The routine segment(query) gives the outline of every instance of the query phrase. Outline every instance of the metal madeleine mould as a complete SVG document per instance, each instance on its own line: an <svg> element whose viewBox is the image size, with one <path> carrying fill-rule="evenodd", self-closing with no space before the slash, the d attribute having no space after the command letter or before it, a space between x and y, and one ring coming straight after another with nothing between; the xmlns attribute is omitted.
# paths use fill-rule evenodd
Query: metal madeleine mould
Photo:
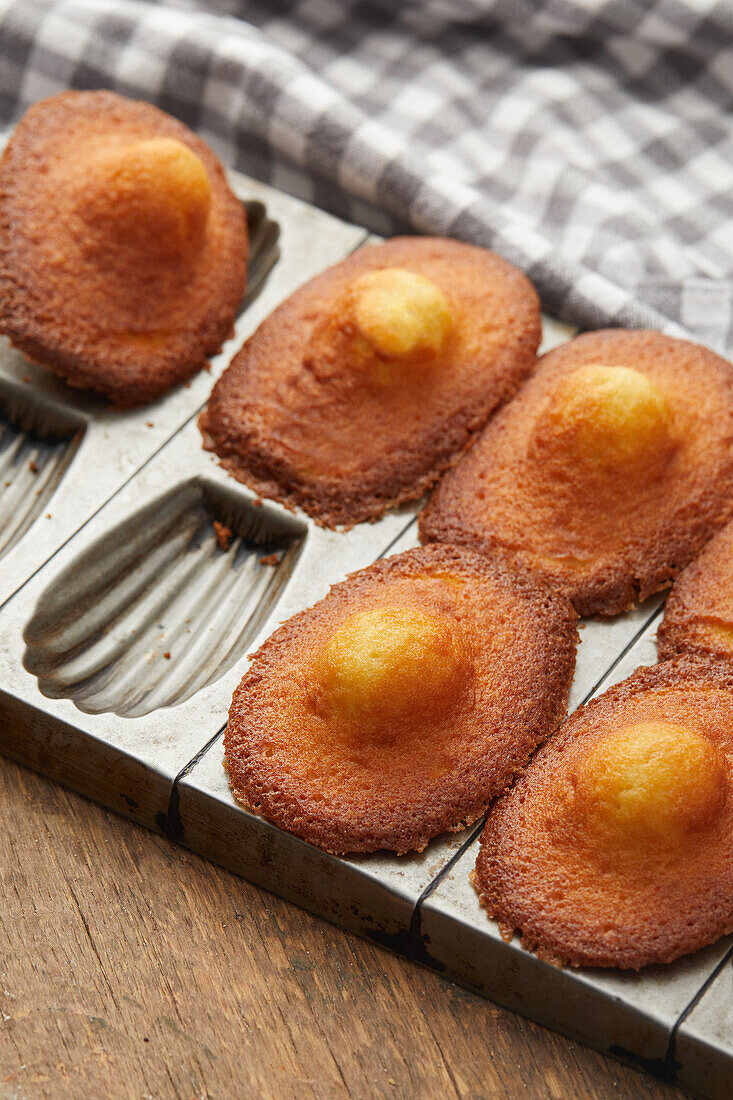
<svg viewBox="0 0 733 1100"><path fill-rule="evenodd" d="M671 1034L716 972L714 962L726 945L669 967L661 979L643 973L630 980L552 970L514 943L507 946L478 905L466 877L474 856L475 831L436 839L420 854L339 859L303 843L236 805L228 788L220 739L233 689L247 668L247 656L284 618L319 599L345 574L415 543L414 507L340 534L319 528L306 518L256 501L253 494L227 477L203 450L193 416L234 349L232 344L191 386L138 414L110 417L26 364L0 368L0 381L9 379L8 404L0 406L15 429L65 447L61 480L48 476L61 526L23 562L20 553L38 544L46 507L34 513L34 539L20 538L5 555L5 586L0 585L0 742L3 751L311 909L386 946L425 963L551 1026L699 1087L705 1083L692 1064L670 1062ZM239 341L294 288L365 241L367 234L277 192L233 175L235 190L248 204L253 232L249 290L236 328ZM653 656L654 603L606 624L585 624L570 706ZM41 404L56 400L79 408L79 421L58 422L59 440L10 401L27 371ZM571 329L548 322L545 349L572 335ZM232 531L219 541L214 520Z"/></svg>
<svg viewBox="0 0 733 1100"><path fill-rule="evenodd" d="M25 630L24 667L38 678L40 691L49 698L68 698L85 713L111 712L125 717L138 717L163 707L176 706L219 677L241 657L273 609L296 563L307 528L299 520L263 510L213 482L197 477L155 500L112 529L79 555L40 596L35 614Z"/></svg>

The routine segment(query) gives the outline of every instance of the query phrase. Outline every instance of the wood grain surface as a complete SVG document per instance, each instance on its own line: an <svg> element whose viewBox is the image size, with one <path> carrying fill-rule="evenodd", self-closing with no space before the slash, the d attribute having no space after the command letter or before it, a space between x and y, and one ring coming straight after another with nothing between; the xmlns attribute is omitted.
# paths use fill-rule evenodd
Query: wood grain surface
<svg viewBox="0 0 733 1100"><path fill-rule="evenodd" d="M573 1100L683 1097L683 1092L562 1038L316 918L38 776L0 757L0 873L2 877L0 1100L31 1098L246 1098L439 1097Z"/></svg>

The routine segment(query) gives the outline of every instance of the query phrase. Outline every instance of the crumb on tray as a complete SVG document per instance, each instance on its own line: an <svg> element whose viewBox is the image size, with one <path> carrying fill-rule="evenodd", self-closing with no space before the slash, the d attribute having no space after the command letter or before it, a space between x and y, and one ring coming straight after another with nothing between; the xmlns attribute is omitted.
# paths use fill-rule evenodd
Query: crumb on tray
<svg viewBox="0 0 733 1100"><path fill-rule="evenodd" d="M225 552L229 549L233 534L232 529L219 521L214 520L213 525L217 540L222 551Z"/></svg>

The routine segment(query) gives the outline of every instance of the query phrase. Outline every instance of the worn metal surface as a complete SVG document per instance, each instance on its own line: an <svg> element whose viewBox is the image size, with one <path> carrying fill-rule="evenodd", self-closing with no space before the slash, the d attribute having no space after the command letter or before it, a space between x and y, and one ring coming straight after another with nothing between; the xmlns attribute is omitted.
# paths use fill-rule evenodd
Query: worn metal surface
<svg viewBox="0 0 733 1100"><path fill-rule="evenodd" d="M668 966L649 967L640 972L559 969L541 961L521 947L516 936L509 944L503 941L496 925L480 906L469 877L475 863L479 843L476 838L420 907L419 930L426 964L499 1003L599 1049L636 1062L664 1076L668 1071L667 1053L674 1024L730 947L727 939Z"/></svg>
<svg viewBox="0 0 733 1100"><path fill-rule="evenodd" d="M156 401L136 410L114 411L104 399L73 389L43 368L31 363L0 337L0 606L205 403L213 384L243 341L275 306L305 280L346 255L366 238L366 232L233 171L229 176L232 187L247 207L252 233L248 291L237 318L235 334L211 362L211 367Z"/></svg>
<svg viewBox="0 0 733 1100"><path fill-rule="evenodd" d="M410 953L410 929L417 899L438 873L446 860L446 851L457 853L465 837L455 833L448 842L439 837L421 853L398 857L382 854L347 859L334 857L287 834L233 803L223 765L222 742L221 737L178 784L170 822L177 838L196 851L324 917L402 953Z"/></svg>
<svg viewBox="0 0 733 1100"><path fill-rule="evenodd" d="M674 1067L679 1081L712 1100L728 1100L733 1094L733 946L731 946L718 971L678 1024L670 1051L670 1062Z"/></svg>

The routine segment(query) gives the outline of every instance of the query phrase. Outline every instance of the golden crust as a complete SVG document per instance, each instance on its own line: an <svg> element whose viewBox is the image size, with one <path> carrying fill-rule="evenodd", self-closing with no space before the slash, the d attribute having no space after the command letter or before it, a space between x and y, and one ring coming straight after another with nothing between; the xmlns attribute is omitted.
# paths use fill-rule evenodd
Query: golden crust
<svg viewBox="0 0 733 1100"><path fill-rule="evenodd" d="M566 594L581 615L611 616L668 585L731 514L733 503L733 367L708 349L653 332L608 330L584 335L547 354L518 396L494 418L462 461L443 479L419 519L422 542L445 541L491 550L499 547ZM665 396L673 417L674 449L653 475L645 462L621 475L589 481L580 465L567 464L560 472L537 446L537 425L563 380L583 366L599 363L630 368L647 375Z"/></svg>
<svg viewBox="0 0 733 1100"><path fill-rule="evenodd" d="M147 103L134 101L106 91L64 93L33 105L22 119L0 159L0 328L25 354L62 376L70 385L101 391L120 407L148 402L197 372L230 335L245 285L248 238L243 207L228 187L222 166L205 143L180 122ZM204 164L211 188L211 200L203 241L191 268L152 254L146 265L97 240L84 212L85 165L89 155L153 138L172 138L188 147Z"/></svg>
<svg viewBox="0 0 733 1100"><path fill-rule="evenodd" d="M302 508L322 524L331 527L375 519L388 507L420 497L466 446L499 404L511 396L533 366L541 332L539 302L532 285L517 269L489 251L452 240L433 238L397 238L376 246L365 247L305 285L275 311L244 346L215 387L200 424L206 448L216 452L225 468L260 494ZM353 285L365 272L398 267L430 278L450 300L454 326L435 362L404 364L384 378L391 368L355 340Z"/></svg>
<svg viewBox="0 0 733 1100"><path fill-rule="evenodd" d="M518 783L492 807L483 835L474 880L482 904L499 922L505 935L519 930L524 946L549 962L637 969L651 963L666 963L713 942L733 929L733 762L733 668L705 658L680 658L654 667L643 668L571 716L540 751ZM679 722L705 739L722 763L721 803L711 807L710 820L698 829L668 845L654 846L643 839L626 851L594 846L576 810L578 769L603 739L628 722Z"/></svg>
<svg viewBox="0 0 733 1100"><path fill-rule="evenodd" d="M707 545L703 551L678 577L666 601L664 617L657 633L657 641L660 660L686 653L697 653L725 659L733 658L733 523L728 523Z"/></svg>
<svg viewBox="0 0 733 1100"><path fill-rule="evenodd" d="M334 853L421 850L434 835L472 823L519 772L536 746L548 736L565 714L577 643L576 616L567 603L531 578L517 574L501 563L464 549L444 546L413 550L376 563L334 587L324 600L287 621L261 647L233 697L225 739L226 760L233 792L248 808L308 841ZM448 617L459 631L471 657L474 675L460 701L442 699L428 712L424 707L391 729L349 731L318 705L318 659L325 643L353 613L396 605Z"/></svg>

